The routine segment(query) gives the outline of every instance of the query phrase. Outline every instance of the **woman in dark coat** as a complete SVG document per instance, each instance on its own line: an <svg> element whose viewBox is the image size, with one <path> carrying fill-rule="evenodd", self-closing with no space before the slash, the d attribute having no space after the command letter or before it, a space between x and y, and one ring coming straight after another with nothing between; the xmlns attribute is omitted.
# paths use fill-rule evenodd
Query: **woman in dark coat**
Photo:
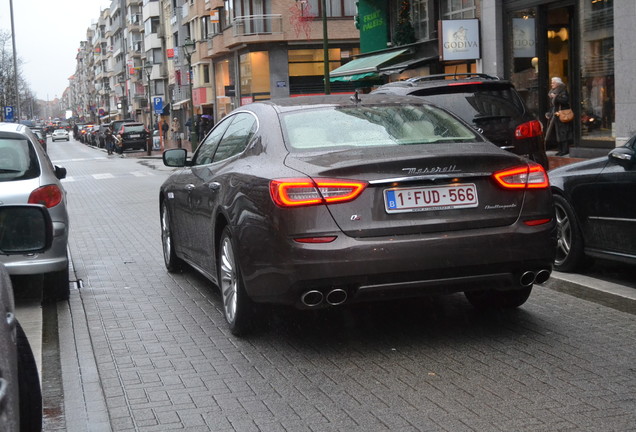
<svg viewBox="0 0 636 432"><path fill-rule="evenodd" d="M561 156L569 154L569 149L572 139L572 122L562 123L555 114L559 110L571 108L569 95L567 91L566 86L558 76L551 79L551 88L548 93L551 109L546 115L553 127L548 130L554 129L558 148L557 156Z"/></svg>

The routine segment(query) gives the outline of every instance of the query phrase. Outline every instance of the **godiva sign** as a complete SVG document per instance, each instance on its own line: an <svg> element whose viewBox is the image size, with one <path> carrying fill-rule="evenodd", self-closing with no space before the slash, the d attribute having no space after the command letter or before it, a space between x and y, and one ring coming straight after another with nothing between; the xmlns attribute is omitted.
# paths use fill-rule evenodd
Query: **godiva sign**
<svg viewBox="0 0 636 432"><path fill-rule="evenodd" d="M480 58L480 45L479 22L476 18L466 20L443 20L439 22L440 46L439 50L440 54L440 60L444 61L463 60L471 60Z"/></svg>

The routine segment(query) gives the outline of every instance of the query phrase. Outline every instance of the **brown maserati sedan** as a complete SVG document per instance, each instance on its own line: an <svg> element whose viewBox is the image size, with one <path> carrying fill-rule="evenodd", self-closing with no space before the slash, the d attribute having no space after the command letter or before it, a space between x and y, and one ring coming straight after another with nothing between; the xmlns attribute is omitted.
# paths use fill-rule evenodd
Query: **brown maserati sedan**
<svg viewBox="0 0 636 432"><path fill-rule="evenodd" d="M525 303L534 285L549 279L556 248L556 222L548 178L542 166L496 147L455 115L412 96L357 95L301 97L251 103L228 114L211 130L189 160L183 148L163 152L164 165L178 168L162 185L159 196L164 257L168 271L179 271L185 262L220 287L226 319L233 334L244 334L256 323L255 304L283 304L300 308L334 307L356 302L443 293L464 292L469 302L479 308L515 308Z"/></svg>

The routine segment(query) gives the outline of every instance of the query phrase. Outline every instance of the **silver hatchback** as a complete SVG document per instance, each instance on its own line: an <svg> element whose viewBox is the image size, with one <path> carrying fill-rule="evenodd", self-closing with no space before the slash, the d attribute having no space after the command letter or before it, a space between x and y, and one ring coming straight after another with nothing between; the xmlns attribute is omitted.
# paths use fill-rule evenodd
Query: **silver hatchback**
<svg viewBox="0 0 636 432"><path fill-rule="evenodd" d="M0 262L5 265L11 276L30 275L47 280L43 287L43 299L49 301L66 300L69 296L69 261L67 252L69 223L66 202L66 193L60 180L66 177L66 169L53 165L48 156L33 134L26 126L12 123L0 123L0 204L41 204L47 206L53 222L54 232L53 246L47 251L42 253L8 256L0 255Z"/></svg>

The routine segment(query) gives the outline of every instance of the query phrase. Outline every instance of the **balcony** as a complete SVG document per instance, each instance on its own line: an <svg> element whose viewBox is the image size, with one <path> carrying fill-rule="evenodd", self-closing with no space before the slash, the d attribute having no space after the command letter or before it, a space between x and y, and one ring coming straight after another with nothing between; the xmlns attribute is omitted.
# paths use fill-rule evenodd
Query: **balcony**
<svg viewBox="0 0 636 432"><path fill-rule="evenodd" d="M252 15L236 17L233 21L233 36L236 37L258 35L266 35L283 34L283 26L282 15L278 14L267 14L265 15Z"/></svg>

